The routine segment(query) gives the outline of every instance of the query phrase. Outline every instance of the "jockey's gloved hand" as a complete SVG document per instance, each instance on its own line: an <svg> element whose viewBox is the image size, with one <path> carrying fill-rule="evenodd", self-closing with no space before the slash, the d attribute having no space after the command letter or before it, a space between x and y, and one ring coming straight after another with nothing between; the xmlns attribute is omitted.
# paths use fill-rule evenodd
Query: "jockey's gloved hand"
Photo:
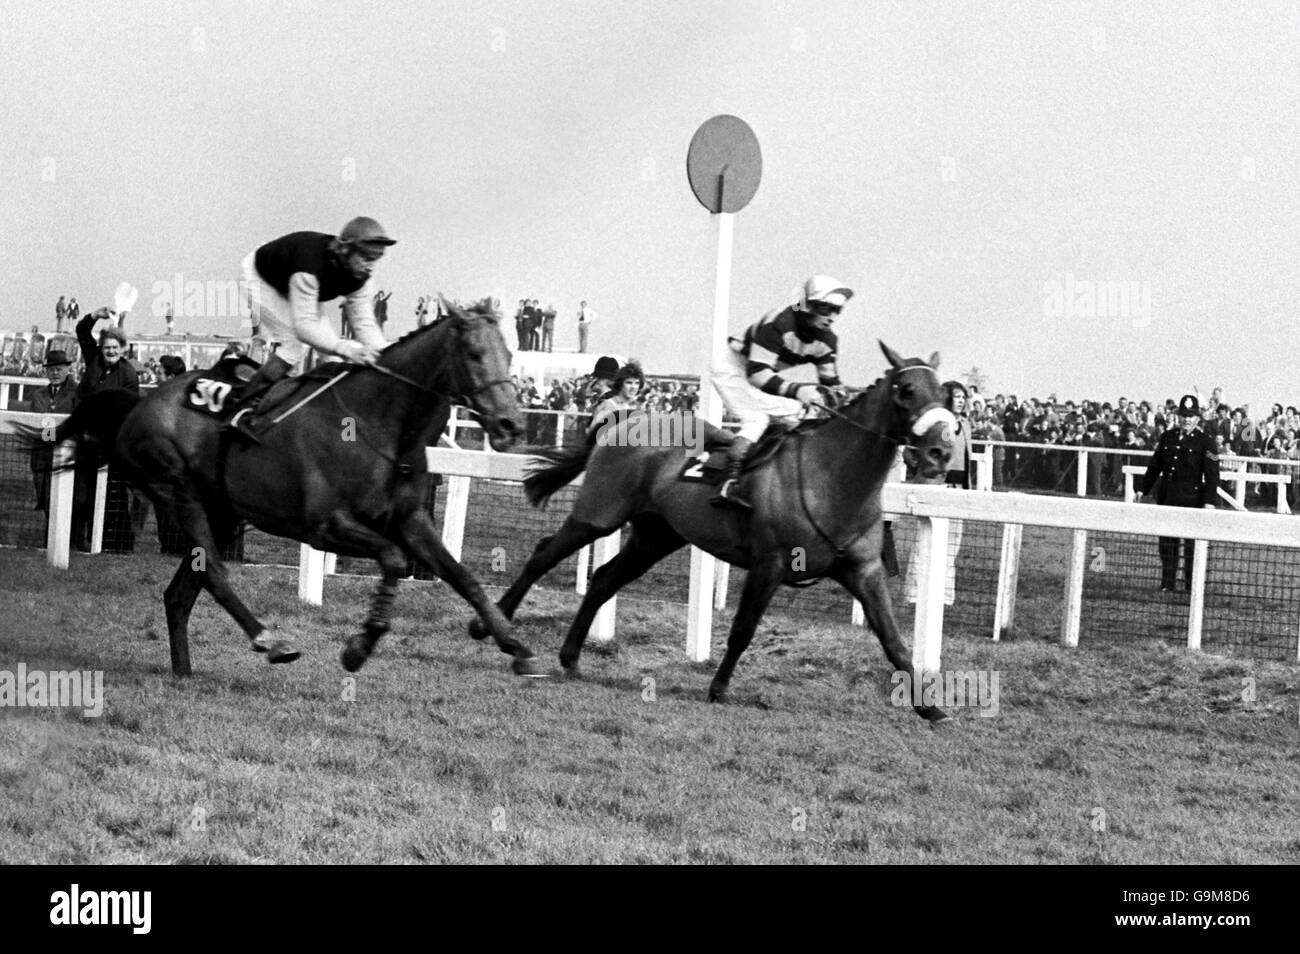
<svg viewBox="0 0 1300 954"><path fill-rule="evenodd" d="M375 365L380 354L379 349L368 347L355 340L344 340L339 343L336 354L344 360L369 366Z"/></svg>
<svg viewBox="0 0 1300 954"><path fill-rule="evenodd" d="M805 405L817 405L822 406L826 405L827 401L826 395L818 385L801 385L795 392L795 398Z"/></svg>

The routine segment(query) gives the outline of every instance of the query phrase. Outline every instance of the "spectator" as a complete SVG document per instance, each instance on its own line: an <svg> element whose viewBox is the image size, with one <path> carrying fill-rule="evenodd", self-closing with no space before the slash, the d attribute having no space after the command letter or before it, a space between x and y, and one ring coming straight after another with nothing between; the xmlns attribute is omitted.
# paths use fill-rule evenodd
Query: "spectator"
<svg viewBox="0 0 1300 954"><path fill-rule="evenodd" d="M541 349L548 353L553 351L554 331L557 313L553 305L549 305L542 313L542 326Z"/></svg>
<svg viewBox="0 0 1300 954"><path fill-rule="evenodd" d="M589 307L584 299L580 304L578 315L579 352L587 353L589 328L596 318L595 312Z"/></svg>
<svg viewBox="0 0 1300 954"><path fill-rule="evenodd" d="M186 369L185 363L179 356L171 355L166 355L159 359L160 377L160 381L164 383L185 373Z"/></svg>
<svg viewBox="0 0 1300 954"><path fill-rule="evenodd" d="M78 402L77 383L71 376L71 362L64 350L50 349L44 356L44 370L49 384L35 392L28 403L28 410L40 414L70 414ZM30 461L36 497L35 509L46 512L49 499L54 447L52 442L42 441L32 447Z"/></svg>
<svg viewBox="0 0 1300 954"><path fill-rule="evenodd" d="M108 309L102 308L81 319L76 326L76 334L85 363L85 373L78 387L79 401L108 390L121 389L139 394L139 375L125 358L127 339L120 327L108 327L101 332L97 347L93 332L95 325L109 316ZM83 441L75 468L73 523L73 540L79 549L89 549L90 521L93 515L99 456L107 452L107 448L99 448L89 441ZM129 496L125 484L114 467L108 474L108 492L105 504L104 549L108 552L128 553L134 549L134 531L131 520Z"/></svg>
<svg viewBox="0 0 1300 954"><path fill-rule="evenodd" d="M56 333L62 333L64 329L64 322L67 316L67 304L64 297L61 294L56 303L55 313L56 319Z"/></svg>
<svg viewBox="0 0 1300 954"><path fill-rule="evenodd" d="M614 419L618 413L632 410L640 406L640 396L645 385L644 375L639 365L633 361L629 362L617 372L610 390L594 409L587 430L588 438L595 438L599 429L608 422Z"/></svg>
<svg viewBox="0 0 1300 954"><path fill-rule="evenodd" d="M382 330L388 318L388 302L392 295L390 290L386 295L381 289L375 295L373 308L375 320L380 329Z"/></svg>
<svg viewBox="0 0 1300 954"><path fill-rule="evenodd" d="M530 350L528 338L527 325L528 301L525 299L520 299L515 318L516 330L518 346L517 350L522 351Z"/></svg>

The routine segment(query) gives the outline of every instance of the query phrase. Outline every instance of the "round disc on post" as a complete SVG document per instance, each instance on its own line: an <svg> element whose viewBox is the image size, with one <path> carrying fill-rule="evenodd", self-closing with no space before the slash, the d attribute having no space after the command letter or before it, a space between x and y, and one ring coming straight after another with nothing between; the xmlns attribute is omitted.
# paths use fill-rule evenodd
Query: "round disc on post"
<svg viewBox="0 0 1300 954"><path fill-rule="evenodd" d="M740 211L751 201L759 186L762 166L761 153L757 137L747 123L735 116L723 114L713 117L700 126L691 140L687 158L687 175L692 189L699 202L712 213L732 213Z"/></svg>

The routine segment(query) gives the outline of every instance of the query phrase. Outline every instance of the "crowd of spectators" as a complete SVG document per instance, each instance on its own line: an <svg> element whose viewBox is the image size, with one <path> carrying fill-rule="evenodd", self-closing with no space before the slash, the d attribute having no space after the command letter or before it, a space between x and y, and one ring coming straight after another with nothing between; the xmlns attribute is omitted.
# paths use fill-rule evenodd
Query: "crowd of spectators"
<svg viewBox="0 0 1300 954"><path fill-rule="evenodd" d="M972 388L969 418L973 439L1056 446L1141 451L1153 450L1164 429L1177 426L1176 401L1170 397L1163 404L1119 398L1116 402L1057 400L1054 394L1044 400L999 394L987 400ZM1210 398L1202 401L1202 428L1214 438L1221 458L1269 458L1280 461L1300 461L1300 413L1295 406L1272 405L1267 415L1253 416L1248 405L1233 406L1225 400L1222 388L1215 388ZM1074 491L1077 454L994 447L994 487L1008 486ZM1089 495L1119 495L1123 489L1123 465L1144 462L1145 457L1128 457L1122 454L1093 454L1088 459L1087 491ZM1292 504L1300 503L1300 486L1294 484L1289 491ZM1300 474L1296 467L1278 465L1277 472ZM1266 493L1261 485L1253 485L1249 495ZM1260 464L1248 468L1257 472Z"/></svg>

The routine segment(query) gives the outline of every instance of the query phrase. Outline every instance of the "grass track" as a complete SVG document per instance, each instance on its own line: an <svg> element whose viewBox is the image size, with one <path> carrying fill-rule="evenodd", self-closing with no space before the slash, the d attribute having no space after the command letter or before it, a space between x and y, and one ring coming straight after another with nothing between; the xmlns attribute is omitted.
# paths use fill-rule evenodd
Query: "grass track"
<svg viewBox="0 0 1300 954"><path fill-rule="evenodd" d="M1056 647L1050 625L1025 625L1019 642L999 645L957 631L945 640L944 668L1000 670L1001 712L991 719L964 712L956 729L936 732L888 699L889 668L874 638L849 626L770 616L737 671L731 705L702 702L714 664L689 665L681 652L684 611L625 600L615 647L587 649L585 682L526 682L507 675L505 656L464 636L468 609L439 585L404 586L395 629L355 683L355 701L347 701L337 649L365 612L370 581L332 578L321 610L299 607L292 570L235 567L236 583L254 610L298 635L307 654L291 666L272 667L247 650L233 623L204 595L192 625L195 678L182 682L170 676L160 598L172 564L157 557L75 557L68 574L49 573L39 552L0 551L4 616L0 668L104 669L107 701L104 717L86 720L76 711L0 709L0 859L10 862L951 862L1197 863L1300 862L1300 759L1297 666L1193 655L1157 644ZM524 637L552 659L577 598L543 590L523 608ZM1244 678L1255 678L1256 701L1242 702Z"/></svg>

